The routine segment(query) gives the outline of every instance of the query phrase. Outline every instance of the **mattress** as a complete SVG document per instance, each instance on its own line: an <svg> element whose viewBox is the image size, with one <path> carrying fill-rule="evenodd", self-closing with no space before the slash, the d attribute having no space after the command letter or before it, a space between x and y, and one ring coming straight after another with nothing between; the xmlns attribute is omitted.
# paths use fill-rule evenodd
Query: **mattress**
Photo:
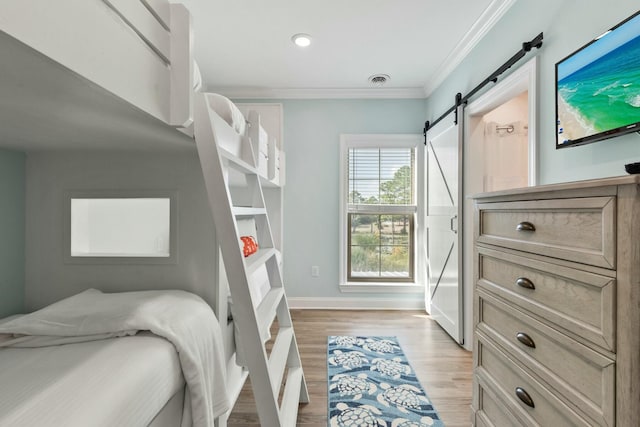
<svg viewBox="0 0 640 427"><path fill-rule="evenodd" d="M143 333L135 336L37 348L0 348L0 426L98 426L147 426L167 403L185 384L176 350L172 344L166 340L149 333Z"/></svg>

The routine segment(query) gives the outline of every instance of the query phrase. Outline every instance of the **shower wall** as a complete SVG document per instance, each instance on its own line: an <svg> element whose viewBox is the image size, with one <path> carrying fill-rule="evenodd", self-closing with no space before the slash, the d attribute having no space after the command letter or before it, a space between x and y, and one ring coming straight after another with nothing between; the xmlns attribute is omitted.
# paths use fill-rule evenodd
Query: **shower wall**
<svg viewBox="0 0 640 427"><path fill-rule="evenodd" d="M528 92L523 93L505 103L483 116L480 127L484 129L483 165L484 173L483 185L485 191L495 191L512 188L524 187L528 185Z"/></svg>

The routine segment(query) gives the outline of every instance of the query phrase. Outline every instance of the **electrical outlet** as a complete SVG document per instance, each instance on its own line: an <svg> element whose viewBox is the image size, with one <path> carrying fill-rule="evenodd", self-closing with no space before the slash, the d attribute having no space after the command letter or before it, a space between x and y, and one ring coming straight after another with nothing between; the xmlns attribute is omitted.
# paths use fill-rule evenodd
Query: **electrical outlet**
<svg viewBox="0 0 640 427"><path fill-rule="evenodd" d="M319 277L320 273L319 266L312 266L311 269L311 276L314 277Z"/></svg>

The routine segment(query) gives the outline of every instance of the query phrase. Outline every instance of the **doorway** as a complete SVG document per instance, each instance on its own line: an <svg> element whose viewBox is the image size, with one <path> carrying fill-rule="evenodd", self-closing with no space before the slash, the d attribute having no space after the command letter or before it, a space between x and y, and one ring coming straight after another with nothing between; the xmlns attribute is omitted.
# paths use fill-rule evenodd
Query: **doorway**
<svg viewBox="0 0 640 427"><path fill-rule="evenodd" d="M482 192L487 192L528 186L529 182L528 169L528 91L525 91L509 100L482 116L480 121L476 123L471 142L476 145L483 156L472 160L477 164L476 178L482 178L482 182L478 183L478 188Z"/></svg>
<svg viewBox="0 0 640 427"><path fill-rule="evenodd" d="M537 59L533 58L487 92L468 105L465 110L463 147L464 191L463 224L473 224L473 202L468 196L479 193L536 185L537 175L536 148L536 98ZM473 323L473 227L463 227L463 270L465 334L465 348L471 350Z"/></svg>

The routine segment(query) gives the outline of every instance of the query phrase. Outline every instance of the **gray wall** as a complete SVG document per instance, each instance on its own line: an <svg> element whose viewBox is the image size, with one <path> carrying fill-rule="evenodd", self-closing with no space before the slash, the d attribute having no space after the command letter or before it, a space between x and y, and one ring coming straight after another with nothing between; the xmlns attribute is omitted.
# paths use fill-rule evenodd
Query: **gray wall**
<svg viewBox="0 0 640 427"><path fill-rule="evenodd" d="M538 167L540 184L625 175L623 164L640 160L640 135L633 134L579 147L555 150L555 63L638 10L638 0L618 0L614 1L590 0L537 0L533 1L518 1L466 58L461 64L426 101L427 119L433 120L453 104L454 96L457 92L467 93L520 49L521 43L530 40L540 32L544 31L544 45L537 53L539 70L538 91Z"/></svg>
<svg viewBox="0 0 640 427"><path fill-rule="evenodd" d="M284 146L286 154L286 184L284 195L284 277L288 295L292 297L422 299L423 295L411 294L364 294L342 293L339 288L339 199L340 133L363 134L421 134L424 121L424 100L282 100L284 111ZM320 266L320 277L311 277L311 265Z"/></svg>
<svg viewBox="0 0 640 427"><path fill-rule="evenodd" d="M0 318L10 315L24 312L25 241L25 157L23 153L5 150L0 150L0 287Z"/></svg>
<svg viewBox="0 0 640 427"><path fill-rule="evenodd" d="M212 305L215 300L214 280L217 269L217 250L213 222L209 208L198 158L194 151L153 153L145 152L41 152L28 154L26 163L27 207L26 226L26 308L33 310L91 287L109 292L154 289L183 289L192 291L202 296ZM64 198L66 190L176 190L178 201L178 264L158 265L147 264L133 265L94 265L65 263L63 251L64 225Z"/></svg>

